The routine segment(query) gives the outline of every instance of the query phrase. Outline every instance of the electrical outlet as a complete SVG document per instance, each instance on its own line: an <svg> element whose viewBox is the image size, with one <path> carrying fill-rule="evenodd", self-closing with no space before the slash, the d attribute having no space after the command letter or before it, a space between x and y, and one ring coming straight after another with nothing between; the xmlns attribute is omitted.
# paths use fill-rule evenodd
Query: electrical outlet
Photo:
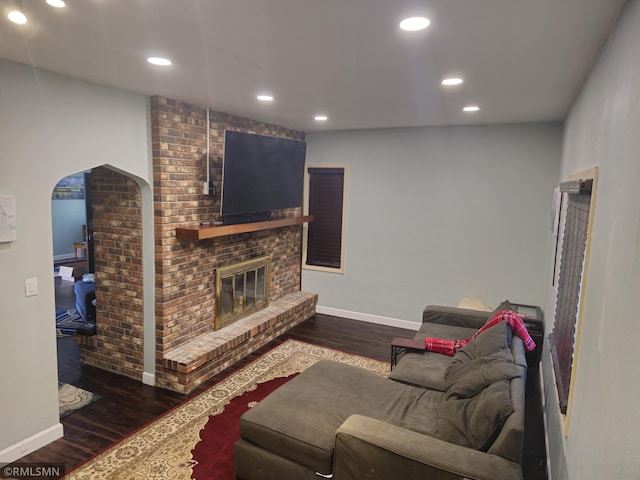
<svg viewBox="0 0 640 480"><path fill-rule="evenodd" d="M33 277L31 278L27 278L25 281L25 296L34 296L38 294L38 281L37 277Z"/></svg>

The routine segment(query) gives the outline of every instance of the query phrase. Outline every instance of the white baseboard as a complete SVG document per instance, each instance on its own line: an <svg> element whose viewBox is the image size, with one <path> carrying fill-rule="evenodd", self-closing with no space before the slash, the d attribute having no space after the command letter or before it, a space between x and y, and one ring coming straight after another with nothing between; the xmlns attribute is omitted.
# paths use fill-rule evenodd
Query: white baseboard
<svg viewBox="0 0 640 480"><path fill-rule="evenodd" d="M60 422L11 446L6 448L0 452L0 463L11 463L60 438L63 437L63 426Z"/></svg>
<svg viewBox="0 0 640 480"><path fill-rule="evenodd" d="M317 313L340 317L366 322L383 325L407 329L417 331L422 323L418 322L415 322L370 314L339 309L317 305L316 310Z"/></svg>
<svg viewBox="0 0 640 480"><path fill-rule="evenodd" d="M550 457L549 444L549 438L547 426L546 403L544 383L544 378L542 365L540 364L538 369L541 394L541 405L543 416L544 437L545 441L546 460L547 480L552 480L551 469Z"/></svg>
<svg viewBox="0 0 640 480"><path fill-rule="evenodd" d="M59 261L75 259L75 257L74 253L69 253L71 254L65 254L55 255L54 257L54 261Z"/></svg>
<svg viewBox="0 0 640 480"><path fill-rule="evenodd" d="M146 385L153 386L155 386L155 374L150 373L146 372L143 372L142 377L142 383Z"/></svg>

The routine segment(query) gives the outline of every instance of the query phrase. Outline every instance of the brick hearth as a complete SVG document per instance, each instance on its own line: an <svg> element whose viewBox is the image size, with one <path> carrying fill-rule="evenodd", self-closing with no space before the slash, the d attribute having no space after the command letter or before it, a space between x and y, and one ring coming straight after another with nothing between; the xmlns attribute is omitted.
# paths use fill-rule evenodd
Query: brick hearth
<svg viewBox="0 0 640 480"><path fill-rule="evenodd" d="M306 292L298 292L286 296L272 303L268 307L236 321L232 324L221 329L201 335L165 353L163 360L164 366L175 373L176 380L170 384L162 385L175 391L188 392L192 390L205 380L218 373L247 355L314 314L318 295Z"/></svg>

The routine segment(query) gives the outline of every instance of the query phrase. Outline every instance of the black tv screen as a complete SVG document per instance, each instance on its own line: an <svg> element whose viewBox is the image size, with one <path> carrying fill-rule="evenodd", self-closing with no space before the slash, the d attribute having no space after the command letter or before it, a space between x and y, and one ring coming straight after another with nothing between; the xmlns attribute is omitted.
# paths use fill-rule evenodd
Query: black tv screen
<svg viewBox="0 0 640 480"><path fill-rule="evenodd" d="M225 136L222 191L222 204L221 208L223 217L243 215L273 211L279 209L299 207L302 205L306 142L277 137L273 137L226 130Z"/></svg>

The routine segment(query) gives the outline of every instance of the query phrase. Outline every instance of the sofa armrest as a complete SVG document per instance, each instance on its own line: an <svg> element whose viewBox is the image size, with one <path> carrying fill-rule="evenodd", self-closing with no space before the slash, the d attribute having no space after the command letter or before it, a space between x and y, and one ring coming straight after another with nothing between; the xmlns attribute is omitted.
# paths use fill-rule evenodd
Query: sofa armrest
<svg viewBox="0 0 640 480"><path fill-rule="evenodd" d="M489 480L523 480L521 465L498 456L455 445L400 427L371 418L359 415L351 415L336 432L334 475L335 480L359 480L364 478L380 480L394 480L400 478L423 478L449 480L460 479Z"/></svg>
<svg viewBox="0 0 640 480"><path fill-rule="evenodd" d="M491 312L487 312L453 307L430 305L423 309L423 323L429 322L434 323L452 325L477 329L483 326L490 317Z"/></svg>

